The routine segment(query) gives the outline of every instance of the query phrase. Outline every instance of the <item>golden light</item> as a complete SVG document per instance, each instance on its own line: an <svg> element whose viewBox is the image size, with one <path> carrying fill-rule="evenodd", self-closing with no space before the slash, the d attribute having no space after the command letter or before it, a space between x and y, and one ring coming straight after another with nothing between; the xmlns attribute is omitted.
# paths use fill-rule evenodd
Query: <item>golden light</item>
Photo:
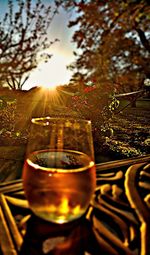
<svg viewBox="0 0 150 255"><path fill-rule="evenodd" d="M69 210L69 202L67 198L66 197L62 198L62 199L61 203L59 207L59 212L62 214L68 214Z"/></svg>
<svg viewBox="0 0 150 255"><path fill-rule="evenodd" d="M48 84L45 83L43 84L38 84L38 88L39 87L43 88L43 92L45 90L46 91L47 89L47 93L49 91L55 91L57 87L57 85L53 84L54 85L47 83Z"/></svg>
<svg viewBox="0 0 150 255"><path fill-rule="evenodd" d="M70 62L70 60L68 63L68 56L59 52L58 52L46 63L41 63L35 71L31 74L29 79L25 84L23 89L29 89L32 87L37 86L41 86L48 89L55 90L57 86L63 85L68 83L71 77L71 75L70 71L68 71L66 67Z"/></svg>
<svg viewBox="0 0 150 255"><path fill-rule="evenodd" d="M81 208L80 205L76 205L75 207L70 207L68 198L66 197L62 197L60 205L56 209L59 213L60 214L59 219L59 223L64 223L66 219L66 216L70 214L77 215L81 212Z"/></svg>
<svg viewBox="0 0 150 255"><path fill-rule="evenodd" d="M41 111L44 115L48 108L47 106L50 105L54 108L56 109L60 106L65 106L65 103L61 94L56 88L61 85L68 84L69 81L71 77L71 72L67 70L66 66L70 64L72 56L73 55L68 54L68 52L61 49L57 50L53 49L55 50L52 51L54 55L53 56L47 63L43 63L39 64L38 68L34 70L31 74L29 78L25 83L23 87L24 90L29 90L34 87L39 87L39 90L34 91L34 95L35 101L37 104L34 104L34 109L32 106L29 113L31 115L33 110L37 107L39 100L42 100L42 106L41 104L42 109Z"/></svg>

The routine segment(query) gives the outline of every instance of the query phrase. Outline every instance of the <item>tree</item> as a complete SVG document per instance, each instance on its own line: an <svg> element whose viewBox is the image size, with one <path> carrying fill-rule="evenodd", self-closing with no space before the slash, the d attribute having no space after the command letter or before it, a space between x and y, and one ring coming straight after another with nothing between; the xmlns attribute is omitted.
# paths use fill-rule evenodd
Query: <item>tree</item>
<svg viewBox="0 0 150 255"><path fill-rule="evenodd" d="M50 41L47 36L47 30L50 25L53 18L57 11L58 6L56 6L52 9L51 5L47 6L44 5L41 0L36 0L36 2L31 0L18 0L14 1L12 0L8 0L8 10L0 22L0 79L1 83L0 86L6 84L12 89L22 89L23 85L28 78L31 71L37 67L39 61L47 61L51 56L51 54L47 54L45 50L49 48L56 40Z"/></svg>
<svg viewBox="0 0 150 255"><path fill-rule="evenodd" d="M76 26L76 30L72 39L76 44L78 49L75 53L76 61L69 66L74 72L74 78L82 78L85 82L90 81L94 81L98 87L101 87L102 91L108 91L109 94L115 87L120 90L122 88L122 84L118 84L118 76L127 74L131 75L136 73L139 78L140 82L137 86L141 86L142 82L145 78L150 76L150 41L149 43L150 35L150 9L149 0L111 0L105 1L101 0L75 0L73 1L69 0L63 1L59 0L58 2L62 4L69 11L75 9L77 14L74 20L69 21L69 27ZM131 84L127 87L131 88Z"/></svg>

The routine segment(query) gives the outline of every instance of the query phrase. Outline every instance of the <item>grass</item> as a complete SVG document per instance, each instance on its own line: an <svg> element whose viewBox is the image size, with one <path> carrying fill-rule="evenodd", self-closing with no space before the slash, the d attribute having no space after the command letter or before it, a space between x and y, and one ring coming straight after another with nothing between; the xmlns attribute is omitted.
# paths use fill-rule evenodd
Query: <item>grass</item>
<svg viewBox="0 0 150 255"><path fill-rule="evenodd" d="M107 161L132 157L148 154L150 150L150 116L149 112L150 106L150 100L143 100L141 99L137 101L137 108L132 108L131 106L125 107L129 102L126 100L122 100L120 104L119 110L117 110L113 117L108 120L109 127L113 129L113 135L110 136L106 134L102 136L101 132L96 135L95 147L96 155L96 163L105 162ZM12 160L16 161L20 159L21 163L24 156L25 148L27 140L27 127L29 124L32 114L32 108L35 112L35 103L26 98L19 101L19 106L17 105L17 101L11 105L8 104L8 106L1 109L0 117L1 119L0 125L1 125L0 129L1 135L0 134L1 153L0 160L2 161L0 171L3 169L3 176L5 173L5 168L9 169L8 159L8 155L11 156L11 168L12 164ZM99 116L97 119L96 113L94 119L100 123ZM17 146L22 149L16 150ZM6 162L6 168L5 165L5 160Z"/></svg>

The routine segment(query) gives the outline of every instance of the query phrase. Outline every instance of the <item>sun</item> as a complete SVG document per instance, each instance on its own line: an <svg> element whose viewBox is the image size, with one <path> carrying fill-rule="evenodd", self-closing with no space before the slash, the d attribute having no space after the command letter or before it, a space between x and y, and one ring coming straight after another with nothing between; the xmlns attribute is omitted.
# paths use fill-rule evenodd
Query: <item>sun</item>
<svg viewBox="0 0 150 255"><path fill-rule="evenodd" d="M48 89L55 90L57 86L63 85L68 83L71 77L71 72L68 71L66 67L69 64L67 60L67 56L65 54L61 54L57 52L48 63L41 63L38 67L31 75L29 79L25 84L24 89L29 89L32 87L36 86L40 86Z"/></svg>
<svg viewBox="0 0 150 255"><path fill-rule="evenodd" d="M38 87L40 87L50 90L54 90L58 87L57 86L56 84L45 83L43 84L39 84Z"/></svg>

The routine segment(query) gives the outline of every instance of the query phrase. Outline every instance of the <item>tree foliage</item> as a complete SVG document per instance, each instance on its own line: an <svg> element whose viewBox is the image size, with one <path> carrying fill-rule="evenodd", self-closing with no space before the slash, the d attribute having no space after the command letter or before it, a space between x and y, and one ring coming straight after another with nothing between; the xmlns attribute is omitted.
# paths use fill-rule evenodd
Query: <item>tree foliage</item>
<svg viewBox="0 0 150 255"><path fill-rule="evenodd" d="M43 4L41 0L31 1L33 0L18 0L14 1L12 0L8 0L8 10L5 14L0 21L0 77L1 85L8 84L11 89L22 89L23 84L28 78L31 70L35 69L40 61L47 61L52 55L45 53L45 50L50 47L53 42L48 39L47 34L47 30L50 25L53 18L57 11L58 6L52 9L51 5L47 6Z"/></svg>
<svg viewBox="0 0 150 255"><path fill-rule="evenodd" d="M94 1L90 0L68 0L64 1L58 0L57 2L61 3L68 11L76 10L76 15L74 19L69 21L69 27L75 26L75 31L72 39L76 44L78 49L75 53L76 61L69 66L74 71L74 75L73 79L83 82L92 81L103 90L110 92L114 89L114 85L119 90L128 91L135 90L131 87L142 87L143 79L150 76L150 9L149 0L107 0L109 1L97 0ZM124 76L125 83L120 83ZM134 78L131 85L131 76L135 77Z"/></svg>

